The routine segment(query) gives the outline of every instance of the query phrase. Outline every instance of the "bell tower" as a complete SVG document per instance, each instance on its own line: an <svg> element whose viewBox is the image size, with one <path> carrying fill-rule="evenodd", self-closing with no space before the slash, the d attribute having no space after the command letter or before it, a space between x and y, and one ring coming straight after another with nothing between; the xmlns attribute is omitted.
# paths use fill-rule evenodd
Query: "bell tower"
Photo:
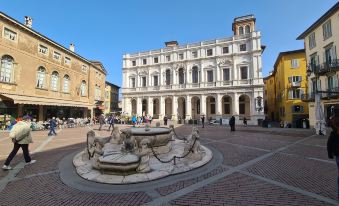
<svg viewBox="0 0 339 206"><path fill-rule="evenodd" d="M232 24L232 29L234 33L234 35L240 35L249 34L254 31L255 31L255 22L256 20L253 14L248 15L235 18L233 23Z"/></svg>

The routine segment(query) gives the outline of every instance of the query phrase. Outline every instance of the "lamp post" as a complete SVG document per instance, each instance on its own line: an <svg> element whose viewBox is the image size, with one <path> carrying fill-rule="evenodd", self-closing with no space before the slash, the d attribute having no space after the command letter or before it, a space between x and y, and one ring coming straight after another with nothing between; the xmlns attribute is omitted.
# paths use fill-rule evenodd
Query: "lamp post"
<svg viewBox="0 0 339 206"><path fill-rule="evenodd" d="M313 68L315 68L315 65L312 64L307 67L307 69L306 73L309 79L312 74L313 73L315 77L315 89L314 93L315 101L315 114L316 122L314 128L315 126L316 134L319 135L326 135L326 127L324 119L324 115L321 107L320 94L318 89L319 75ZM320 86L321 88L321 85Z"/></svg>

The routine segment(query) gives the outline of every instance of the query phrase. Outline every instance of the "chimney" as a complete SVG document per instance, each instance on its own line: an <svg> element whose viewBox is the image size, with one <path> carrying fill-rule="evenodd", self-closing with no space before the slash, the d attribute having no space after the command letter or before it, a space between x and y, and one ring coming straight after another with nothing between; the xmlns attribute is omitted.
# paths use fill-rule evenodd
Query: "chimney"
<svg viewBox="0 0 339 206"><path fill-rule="evenodd" d="M75 47L73 43L71 43L69 49L71 50L69 51L75 52Z"/></svg>
<svg viewBox="0 0 339 206"><path fill-rule="evenodd" d="M173 47L178 46L178 42L176 41L168 41L170 42L165 42L166 47Z"/></svg>
<svg viewBox="0 0 339 206"><path fill-rule="evenodd" d="M33 19L31 17L27 16L23 17L25 18L25 25L30 28L32 27L32 23Z"/></svg>

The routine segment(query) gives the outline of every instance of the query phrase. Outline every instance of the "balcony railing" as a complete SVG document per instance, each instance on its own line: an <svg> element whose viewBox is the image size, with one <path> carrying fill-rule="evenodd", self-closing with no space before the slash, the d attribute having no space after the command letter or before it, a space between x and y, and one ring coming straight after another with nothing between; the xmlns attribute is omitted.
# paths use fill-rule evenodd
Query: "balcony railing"
<svg viewBox="0 0 339 206"><path fill-rule="evenodd" d="M334 87L336 88L330 88L326 91L321 93L322 95L320 96L324 99L331 99L338 98L339 96L339 87Z"/></svg>
<svg viewBox="0 0 339 206"><path fill-rule="evenodd" d="M291 86L294 87L300 87L301 86L301 82L291 82Z"/></svg>
<svg viewBox="0 0 339 206"><path fill-rule="evenodd" d="M315 99L315 94L313 91L312 93L302 94L301 95L301 100L307 102L313 102Z"/></svg>
<svg viewBox="0 0 339 206"><path fill-rule="evenodd" d="M322 75L326 74L326 73L339 71L339 59L334 59L328 62L325 62L319 65L311 64L308 65L308 66L315 74Z"/></svg>

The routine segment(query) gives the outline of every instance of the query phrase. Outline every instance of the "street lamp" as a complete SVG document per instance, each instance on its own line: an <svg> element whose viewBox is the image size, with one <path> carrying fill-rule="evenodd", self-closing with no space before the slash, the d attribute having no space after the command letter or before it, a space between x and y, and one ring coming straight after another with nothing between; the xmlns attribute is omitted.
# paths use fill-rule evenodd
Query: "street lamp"
<svg viewBox="0 0 339 206"><path fill-rule="evenodd" d="M324 119L324 115L321 107L320 96L320 94L318 90L318 86L319 74L312 68L315 68L315 65L312 64L307 66L307 68L306 73L309 79L312 74L313 73L315 77L315 89L314 93L315 105L315 114L316 122L315 127L317 136L318 135L326 135L326 127Z"/></svg>

